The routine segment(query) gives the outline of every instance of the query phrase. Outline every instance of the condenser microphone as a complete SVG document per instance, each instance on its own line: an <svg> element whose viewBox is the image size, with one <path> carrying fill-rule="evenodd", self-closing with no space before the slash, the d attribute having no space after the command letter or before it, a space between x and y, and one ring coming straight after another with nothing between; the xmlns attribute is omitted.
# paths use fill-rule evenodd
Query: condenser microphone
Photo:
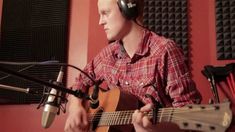
<svg viewBox="0 0 235 132"><path fill-rule="evenodd" d="M53 121L57 113L59 112L61 103L61 98L62 92L60 91L55 90L57 89L51 88L51 90L49 94L43 110L42 119L41 121L43 129L44 128L49 128ZM64 69L62 66L61 68L58 75L56 82L59 85L62 81L64 73Z"/></svg>

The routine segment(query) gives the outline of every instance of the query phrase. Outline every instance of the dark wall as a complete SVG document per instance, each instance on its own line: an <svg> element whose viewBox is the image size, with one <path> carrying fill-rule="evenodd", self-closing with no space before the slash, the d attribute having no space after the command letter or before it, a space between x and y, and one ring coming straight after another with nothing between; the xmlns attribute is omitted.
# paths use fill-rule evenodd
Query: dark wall
<svg viewBox="0 0 235 132"><path fill-rule="evenodd" d="M0 61L31 62L38 62L50 60L57 60L61 62L67 62L68 31L69 5L69 1L59 0L48 1L42 0L3 0L1 32ZM17 66L1 65L16 71L21 71L21 73L35 77L45 81L55 80L59 70L59 66L31 66L33 67L26 70L21 70L28 66ZM36 103L40 101L40 97L38 97L22 94L16 92L6 91L0 90L0 103ZM0 72L0 83L10 85L38 90L40 93L43 92L43 86L21 79L14 77L5 77L8 75ZM15 96L8 96L13 95Z"/></svg>

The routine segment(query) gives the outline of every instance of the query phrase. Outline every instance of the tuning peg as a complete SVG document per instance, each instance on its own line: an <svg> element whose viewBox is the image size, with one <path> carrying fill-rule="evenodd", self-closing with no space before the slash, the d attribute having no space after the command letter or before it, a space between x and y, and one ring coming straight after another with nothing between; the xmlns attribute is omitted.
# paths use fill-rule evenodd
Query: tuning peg
<svg viewBox="0 0 235 132"><path fill-rule="evenodd" d="M209 104L214 104L214 100L210 98L209 100Z"/></svg>

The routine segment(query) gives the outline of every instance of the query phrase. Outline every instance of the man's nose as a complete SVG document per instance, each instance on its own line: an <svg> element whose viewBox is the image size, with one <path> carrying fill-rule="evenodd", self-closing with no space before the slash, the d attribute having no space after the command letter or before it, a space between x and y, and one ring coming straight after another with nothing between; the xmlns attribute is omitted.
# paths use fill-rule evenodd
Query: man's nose
<svg viewBox="0 0 235 132"><path fill-rule="evenodd" d="M104 20L102 16L101 16L99 20L99 25L104 25Z"/></svg>

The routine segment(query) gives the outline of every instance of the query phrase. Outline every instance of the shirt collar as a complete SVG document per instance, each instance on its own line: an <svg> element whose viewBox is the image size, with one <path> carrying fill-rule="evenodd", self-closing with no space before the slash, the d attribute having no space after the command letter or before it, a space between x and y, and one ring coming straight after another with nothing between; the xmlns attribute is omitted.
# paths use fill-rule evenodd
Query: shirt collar
<svg viewBox="0 0 235 132"><path fill-rule="evenodd" d="M139 44L139 46L134 56L136 55L141 56L145 56L149 51L149 42L148 42L150 35L151 37L151 33L150 31L145 29L143 32L142 38ZM118 58L123 58L126 54L125 48L124 47L121 41L122 40L117 40L115 43L117 44L119 48L118 49L115 53L117 54Z"/></svg>
<svg viewBox="0 0 235 132"><path fill-rule="evenodd" d="M139 44L139 46L135 54L140 55L138 56L143 56L147 54L149 50L149 41L148 41L151 34L150 31L146 30L145 31L144 29L142 38Z"/></svg>

